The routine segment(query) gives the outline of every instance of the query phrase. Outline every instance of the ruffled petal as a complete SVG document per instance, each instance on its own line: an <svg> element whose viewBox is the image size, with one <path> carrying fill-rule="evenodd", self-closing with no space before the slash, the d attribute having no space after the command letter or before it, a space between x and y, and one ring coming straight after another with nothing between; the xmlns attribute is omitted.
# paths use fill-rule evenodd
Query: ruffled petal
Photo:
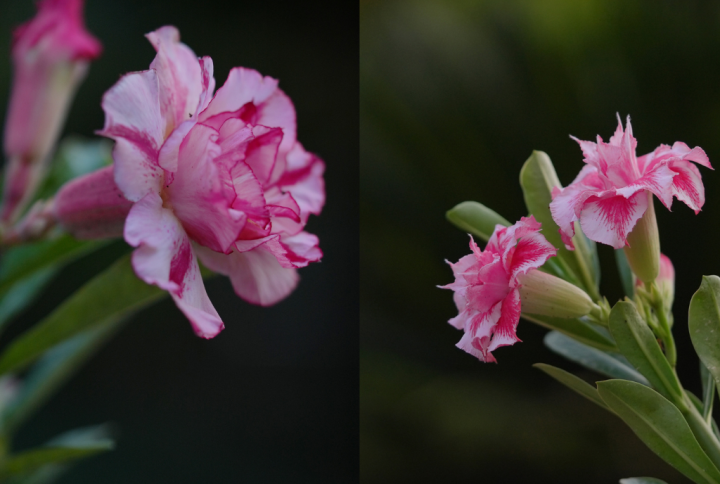
<svg viewBox="0 0 720 484"><path fill-rule="evenodd" d="M516 332L520 317L521 311L520 294L516 288L508 294L502 303L501 310L501 315L493 331L492 341L488 347L488 351L493 351L499 347L512 345L521 341L517 336Z"/></svg>
<svg viewBox="0 0 720 484"><path fill-rule="evenodd" d="M158 165L158 152L163 142L164 121L160 112L157 75L153 70L124 75L103 97L102 106L105 113L105 127L98 134L114 139L116 143L113 152L115 179L120 189L130 201L138 201L151 191L159 192L163 179L163 171Z"/></svg>
<svg viewBox="0 0 720 484"><path fill-rule="evenodd" d="M647 208L647 197L643 191L635 194L628 199L621 195L589 198L584 205L580 217L580 224L585 235L592 240L612 246L616 249L620 249L626 245L626 238Z"/></svg>
<svg viewBox="0 0 720 484"><path fill-rule="evenodd" d="M196 124L181 143L178 158L178 169L170 186L167 190L172 208L190 237L197 242L218 252L228 252L245 224L246 215L230 208L235 196L229 172L221 169L213 162L220 150L216 142L217 132L207 126Z"/></svg>
<svg viewBox="0 0 720 484"><path fill-rule="evenodd" d="M306 224L309 214L320 215L325 202L325 188L323 175L325 170L325 164L321 159L314 155L305 151L300 144L296 144L287 156L287 170L277 184L284 190L289 191L300 207L302 221Z"/></svg>
<svg viewBox="0 0 720 484"><path fill-rule="evenodd" d="M672 194L698 214L704 204L705 200L704 188L700 172L696 166L689 162L683 160L671 161L667 168L675 174L671 185Z"/></svg>
<svg viewBox="0 0 720 484"><path fill-rule="evenodd" d="M636 193L642 191L647 190L656 195L666 208L670 209L672 204L673 190L673 178L676 174L664 164L657 164L640 178L628 185L624 187L616 189L616 193L630 199Z"/></svg>
<svg viewBox="0 0 720 484"><path fill-rule="evenodd" d="M216 272L229 276L236 294L248 302L262 306L270 306L287 297L297 286L299 279L296 269L281 267L273 254L261 247L242 253L221 254L202 247L198 247L198 255L204 265Z"/></svg>
<svg viewBox="0 0 720 484"><path fill-rule="evenodd" d="M133 267L138 277L149 284L153 284L170 292L177 306L189 319L197 335L206 338L212 338L224 328L223 323L207 296L197 262L189 239L179 221L169 209L163 207L160 196L151 192L134 205L128 216L125 228L125 239L132 247L137 247L132 256Z"/></svg>
<svg viewBox="0 0 720 484"><path fill-rule="evenodd" d="M145 35L158 53L149 67L157 72L160 88L160 106L166 123L164 132L168 133L183 122L196 115L203 89L203 74L197 57L190 48L180 42L180 36L177 28L170 26L165 26Z"/></svg>
<svg viewBox="0 0 720 484"><path fill-rule="evenodd" d="M556 256L557 250L544 236L537 232L523 235L518 241L515 249L512 255L512 259L508 271L510 275L510 286L517 286L517 277L521 274L525 274L529 271L540 267L551 257Z"/></svg>
<svg viewBox="0 0 720 484"><path fill-rule="evenodd" d="M272 128L283 128L283 139L279 149L279 154L283 160L296 141L296 119L294 107L291 101L277 86L277 80L270 77L264 77L252 69L238 67L231 70L225 83L217 92L207 109L202 113L200 118L201 122L222 113L234 113L249 125L260 125ZM278 176L282 175L282 170L278 169Z"/></svg>

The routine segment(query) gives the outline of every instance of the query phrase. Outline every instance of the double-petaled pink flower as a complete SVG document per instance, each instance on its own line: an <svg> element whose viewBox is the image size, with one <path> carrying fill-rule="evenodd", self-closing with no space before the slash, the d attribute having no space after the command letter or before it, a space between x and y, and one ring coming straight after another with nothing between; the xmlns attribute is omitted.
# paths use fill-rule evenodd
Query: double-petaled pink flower
<svg viewBox="0 0 720 484"><path fill-rule="evenodd" d="M295 112L291 101L277 86L277 81L246 68L233 68L223 86L214 94L213 61L208 57L199 58L179 40L178 30L168 26L147 35L157 52L149 70L127 74L105 94L102 104L106 114L105 128L99 133L115 140L114 166L69 184L58 194L55 204L56 217L72 232L81 234L101 218L109 233L94 232L91 236L111 235L113 224L110 219L124 216L131 204L124 226L124 239L135 248L131 262L139 278L167 290L201 337L214 337L224 326L206 294L196 256L210 269L229 276L237 295L254 304L271 305L287 296L298 283L296 269L322 257L317 237L303 230L310 214L319 214L325 201L322 160L304 150L296 138Z"/></svg>
<svg viewBox="0 0 720 484"><path fill-rule="evenodd" d="M471 237L470 246L472 253L463 257L456 263L449 263L455 276L455 282L441 287L454 290L454 298L459 314L448 322L458 329L464 330L464 334L457 347L475 356L482 362L497 362L492 353L497 347L512 345L521 340L515 335L521 312L521 277L543 265L548 259L556 254L557 250L539 232L542 225L530 216L509 227L497 226L484 251L480 249Z"/></svg>
<svg viewBox="0 0 720 484"><path fill-rule="evenodd" d="M654 194L669 210L674 196L698 213L705 202L704 189L699 171L693 162L712 169L708 157L700 147L690 149L685 143L675 142L673 146L661 145L652 152L637 158L635 153L637 142L632 133L629 116L624 131L619 118L617 130L607 144L598 136L597 143L574 139L580 144L586 165L574 181L562 190L556 189L550 209L567 245L571 246L570 238L575 234L574 222L579 221L582 230L588 238L618 249L627 245L627 237L653 201L646 192Z"/></svg>
<svg viewBox="0 0 720 484"><path fill-rule="evenodd" d="M33 195L41 179L62 126L75 90L86 74L90 60L95 58L101 53L101 45L84 27L82 17L83 0L43 0L38 3L38 13L33 19L17 28L14 33L12 48L13 72L13 83L4 135L4 148L7 159L4 184L3 201L0 218L4 223L13 222Z"/></svg>

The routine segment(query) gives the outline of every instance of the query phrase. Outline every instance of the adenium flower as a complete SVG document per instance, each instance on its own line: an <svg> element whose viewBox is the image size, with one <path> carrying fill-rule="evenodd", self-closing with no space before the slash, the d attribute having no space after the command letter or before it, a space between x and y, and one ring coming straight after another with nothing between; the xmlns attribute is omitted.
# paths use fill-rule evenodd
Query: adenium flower
<svg viewBox="0 0 720 484"><path fill-rule="evenodd" d="M17 28L14 33L12 46L13 82L4 135L4 147L7 161L2 206L0 218L4 223L13 222L33 195L45 171L51 152L64 122L67 111L76 89L87 73L89 61L99 56L102 44L84 29L82 14L83 0L43 0L38 3L38 13L33 19Z"/></svg>
<svg viewBox="0 0 720 484"><path fill-rule="evenodd" d="M531 215L508 227L497 225L483 252L470 236L471 254L464 256L456 263L449 263L456 279L453 283L440 287L454 291L454 298L459 314L448 322L456 328L463 330L464 334L457 347L485 362L497 362L492 353L497 347L512 345L520 340L515 333L522 312L568 318L586 315L594 308L594 304L587 294L578 288L556 277L536 270L558 251L539 233L541 224Z"/></svg>
<svg viewBox="0 0 720 484"><path fill-rule="evenodd" d="M618 128L607 144L598 135L597 142L584 141L571 137L580 144L586 165L573 182L562 190L555 189L550 207L553 218L558 225L568 248L572 248L570 239L575 233L574 221L578 221L585 235L592 240L612 246L616 249L622 248L628 244L627 238L639 220L651 206L653 200L646 193L654 194L670 210L674 196L698 213L705 202L704 189L699 171L692 162L712 169L708 157L700 147L689 148L684 142L675 142L672 147L663 144L650 153L637 158L636 153L637 140L633 137L630 119L628 115L625 131L618 115Z"/></svg>
<svg viewBox="0 0 720 484"><path fill-rule="evenodd" d="M292 291L298 283L297 269L321 258L317 237L303 230L310 214L319 214L324 203L323 161L304 150L296 139L295 112L291 101L277 86L277 81L246 68L233 68L223 86L214 94L213 61L208 57L199 58L185 45L180 43L177 28L166 26L146 35L158 53L147 71L126 74L105 94L102 105L107 117L101 134L115 140L113 166L69 183L56 197L54 210L58 221L74 234L95 237L116 235L119 220L125 217L124 238L135 250L131 259L136 273L144 281L167 290L190 321L199 337L213 338L224 326L209 300L200 275L197 257L210 269L229 276L237 294L248 302L265 306L278 302Z"/></svg>

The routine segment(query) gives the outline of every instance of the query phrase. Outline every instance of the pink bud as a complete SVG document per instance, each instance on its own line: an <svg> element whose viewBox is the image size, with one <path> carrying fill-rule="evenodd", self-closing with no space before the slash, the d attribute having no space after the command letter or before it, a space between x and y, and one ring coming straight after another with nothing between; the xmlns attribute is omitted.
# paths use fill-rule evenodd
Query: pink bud
<svg viewBox="0 0 720 484"><path fill-rule="evenodd" d="M33 19L17 28L14 34L12 53L14 71L13 84L5 129L4 145L7 158L4 195L0 218L4 222L13 222L33 195L43 176L52 150L64 122L67 111L75 91L87 72L89 62L100 54L101 44L85 30L82 18L83 0L44 0L38 3L38 13Z"/></svg>
<svg viewBox="0 0 720 484"><path fill-rule="evenodd" d="M115 183L112 165L97 171L72 180L62 187L55 197L54 212L56 220L70 233L79 239L91 239L117 237L122 236L125 221L133 203L126 199Z"/></svg>

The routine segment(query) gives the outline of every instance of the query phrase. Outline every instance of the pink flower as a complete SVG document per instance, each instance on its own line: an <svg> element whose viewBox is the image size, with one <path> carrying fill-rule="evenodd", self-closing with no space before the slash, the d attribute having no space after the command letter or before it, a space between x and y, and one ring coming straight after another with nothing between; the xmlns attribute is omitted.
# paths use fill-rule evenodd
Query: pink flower
<svg viewBox="0 0 720 484"><path fill-rule="evenodd" d="M38 3L38 13L33 19L15 30L12 48L12 57L14 70L13 85L5 128L4 147L8 162L5 175L5 186L0 219L5 222L13 222L33 195L43 175L50 157L50 153L58 137L75 90L86 74L89 62L100 54L101 44L85 30L82 19L83 0L44 0Z"/></svg>
<svg viewBox="0 0 720 484"><path fill-rule="evenodd" d="M586 165L573 182L562 190L556 189L550 209L567 245L574 234L574 222L578 220L585 235L594 241L610 245L617 249L627 246L627 237L648 208L650 198L646 196L646 192L654 193L669 210L674 197L684 202L698 214L704 203L704 189L699 171L693 162L712 169L708 157L700 147L690 149L685 143L675 142L673 146L661 145L652 152L637 158L635 153L637 142L633 136L629 116L625 132L618 116L618 128L607 144L598 136L597 143L574 139L580 144Z"/></svg>
<svg viewBox="0 0 720 484"><path fill-rule="evenodd" d="M88 224L97 223L97 207L105 211L99 218L122 217L127 211L119 193L132 204L124 226L124 239L136 249L131 260L137 276L168 291L201 337L211 338L223 328L223 323L208 298L200 274L197 257L212 270L229 276L237 294L253 304L272 305L287 296L299 282L296 269L322 257L317 237L303 230L310 214L319 214L324 204L323 161L304 150L295 137L295 111L289 98L277 86L277 81L246 68L233 68L225 84L214 94L213 63L209 57L199 58L182 42L175 27L163 27L147 35L157 52L149 70L125 75L104 96L102 105L106 115L105 128L99 133L115 140L113 180L99 171L67 185L56 197L55 207L57 219L76 234L83 231L83 216ZM105 219L106 233L92 236L112 235L114 224ZM92 190L82 187L95 184Z"/></svg>
<svg viewBox="0 0 720 484"><path fill-rule="evenodd" d="M521 287L523 275L540 267L558 251L539 232L541 225L530 215L509 227L497 226L484 251L480 249L471 237L470 246L472 253L462 258L455 264L449 263L455 275L455 282L442 287L454 290L454 298L459 314L448 321L453 326L464 331L464 335L457 346L485 362L497 362L491 352L499 347L511 345L521 340L515 335L521 312Z"/></svg>

